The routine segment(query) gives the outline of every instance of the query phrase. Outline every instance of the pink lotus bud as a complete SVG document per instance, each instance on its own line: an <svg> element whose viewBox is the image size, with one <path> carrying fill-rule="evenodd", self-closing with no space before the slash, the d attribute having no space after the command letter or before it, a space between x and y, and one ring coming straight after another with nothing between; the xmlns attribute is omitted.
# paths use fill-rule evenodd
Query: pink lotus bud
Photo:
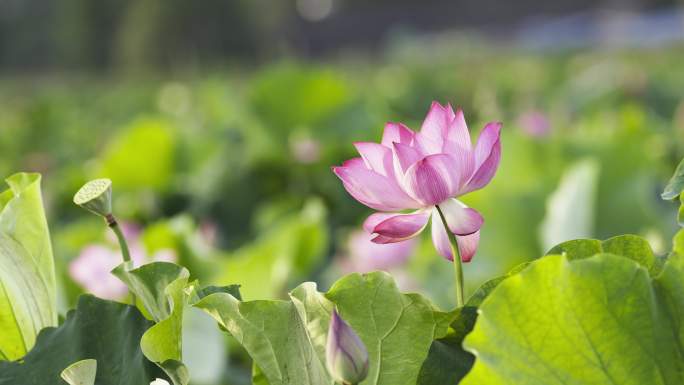
<svg viewBox="0 0 684 385"><path fill-rule="evenodd" d="M356 333L339 315L336 310L333 310L329 327L326 351L326 356L327 366L330 373L335 380L344 384L357 384L364 380L368 374L369 364L368 352L364 344Z"/></svg>

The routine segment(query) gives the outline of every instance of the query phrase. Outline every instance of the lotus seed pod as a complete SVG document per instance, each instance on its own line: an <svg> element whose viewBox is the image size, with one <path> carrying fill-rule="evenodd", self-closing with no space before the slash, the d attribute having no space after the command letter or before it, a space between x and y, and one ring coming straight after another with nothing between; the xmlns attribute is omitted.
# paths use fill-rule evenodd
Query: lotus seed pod
<svg viewBox="0 0 684 385"><path fill-rule="evenodd" d="M369 358L367 350L364 344L356 333L339 315L336 310L333 310L329 327L326 351L326 361L329 372L335 380L344 384L357 384L364 380L368 374L369 366Z"/></svg>
<svg viewBox="0 0 684 385"><path fill-rule="evenodd" d="M111 187L112 183L110 179L101 179L96 179L88 182L78 190L73 199L74 203L100 216L105 217L111 214L112 210L111 203Z"/></svg>

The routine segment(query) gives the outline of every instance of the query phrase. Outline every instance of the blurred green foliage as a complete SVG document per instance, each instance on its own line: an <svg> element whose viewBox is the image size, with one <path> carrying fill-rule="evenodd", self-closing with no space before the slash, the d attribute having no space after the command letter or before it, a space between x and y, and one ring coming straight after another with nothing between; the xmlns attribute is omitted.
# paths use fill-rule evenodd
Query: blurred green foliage
<svg viewBox="0 0 684 385"><path fill-rule="evenodd" d="M114 181L114 207L118 218L143 225L141 241L148 255L170 248L195 279L214 284L241 283L246 300L283 297L302 280L317 280L323 289L341 274L348 234L372 211L349 197L329 168L356 155L351 142L379 139L385 121L401 121L418 130L432 99L463 106L471 131L476 132L489 120L504 121L503 156L498 174L487 188L466 196L464 201L486 217L479 250L465 272L469 290L523 262L543 255L539 228L547 214L547 198L556 190L565 171L581 159L592 159L599 167L590 236L602 239L631 232L647 236L657 254L662 253L675 230L675 207L659 200L660 191L684 152L684 106L681 99L684 74L677 69L683 55L676 49L651 49L644 51L524 53L438 39L396 44L373 60L345 57L331 64L289 60L257 68L143 77L35 76L0 79L0 171L4 176L20 170L43 172L45 198L54 244L63 310L82 290L68 277L68 265L88 243L107 243L105 228L71 204L71 196L88 179L107 176ZM445 309L451 304L452 271L425 237L405 267L406 288L423 292ZM238 384L250 377L250 367L236 346L229 346L229 363L222 372L225 383ZM535 132L525 116L540 113L546 126Z"/></svg>

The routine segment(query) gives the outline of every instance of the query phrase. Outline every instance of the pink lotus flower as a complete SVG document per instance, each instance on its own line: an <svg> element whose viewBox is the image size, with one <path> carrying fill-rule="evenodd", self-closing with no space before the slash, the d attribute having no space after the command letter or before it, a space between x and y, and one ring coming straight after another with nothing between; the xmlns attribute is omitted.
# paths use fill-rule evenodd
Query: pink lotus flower
<svg viewBox="0 0 684 385"><path fill-rule="evenodd" d="M464 262L470 261L475 253L479 242L479 231L484 218L476 211L455 198L483 187L488 184L497 170L501 154L500 136L501 122L491 122L485 126L473 148L462 110L453 111L452 107L433 102L419 133L414 132L402 124L388 123L385 127L381 143L359 142L354 144L361 156L344 162L342 166L333 168L333 172L341 179L346 190L358 201L371 208L380 211L371 215L364 223L364 228L375 237L371 241L382 244L399 242L415 237L425 228L432 216L432 240L438 252L448 260L453 260L449 237L437 210L438 205L444 214L449 230L456 236L461 257ZM415 210L409 213L398 212L404 210Z"/></svg>

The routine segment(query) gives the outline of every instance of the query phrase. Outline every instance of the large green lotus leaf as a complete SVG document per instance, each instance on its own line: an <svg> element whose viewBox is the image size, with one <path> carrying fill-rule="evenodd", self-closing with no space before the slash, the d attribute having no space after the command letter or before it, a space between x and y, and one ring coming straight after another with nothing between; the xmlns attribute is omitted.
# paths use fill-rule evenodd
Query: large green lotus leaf
<svg viewBox="0 0 684 385"><path fill-rule="evenodd" d="M462 342L466 335L471 332L477 318L477 308L485 299L501 282L525 269L530 263L525 263L518 266L505 275L485 282L469 299L465 307L456 311L456 316L449 333L445 338L434 341L427 359L423 365L418 384L425 385L456 384L469 372L474 360L474 356L463 349ZM654 255L647 241L640 237L632 235L622 235L603 241L588 239L582 239L565 242L553 248L549 254L560 254L565 253L568 259L586 258L602 252L606 252L627 257L638 262L655 274L661 266L658 259Z"/></svg>
<svg viewBox="0 0 684 385"><path fill-rule="evenodd" d="M325 294L319 293L313 283L302 284L291 292L288 301L256 301L242 302L230 295L221 293L208 295L195 305L211 315L243 345L255 362L255 381L272 385L315 385L334 384L325 367L325 346L330 315L334 306L358 334L368 349L370 358L370 368L368 378L361 384L386 384L390 385L415 384L422 364L434 339L444 337L453 315L437 311L429 301L416 294L401 294L391 277L387 273L376 272L366 275L352 274L341 279Z"/></svg>
<svg viewBox="0 0 684 385"><path fill-rule="evenodd" d="M673 331L672 336L676 338L681 353L684 346L684 281L682 278L684 275L684 253L679 252L672 255L668 260L664 267L662 272L655 282L658 293L669 310L669 314L672 321ZM680 230L680 235L684 235L684 230Z"/></svg>
<svg viewBox="0 0 684 385"><path fill-rule="evenodd" d="M90 295L82 295L79 299L77 308L69 312L64 323L57 328L50 327L42 330L37 338L35 347L19 362L0 362L0 385L64 385L60 376L63 370L78 361L86 359L96 360L99 364L97 370L96 385L117 385L148 384L156 378L166 378L159 368L152 362L145 358L140 347L140 340L143 334L152 324L134 307L97 298Z"/></svg>
<svg viewBox="0 0 684 385"><path fill-rule="evenodd" d="M521 272L503 281L482 303L475 328L464 340L464 347L478 357L472 370L461 383L466 385L527 384L549 385L650 384L676 385L684 383L684 361L680 318L683 313L684 291L681 281L684 270L681 256L674 253L657 278L652 278L644 267L630 259L610 254L598 254L591 257L571 260L565 256L551 255L536 261Z"/></svg>
<svg viewBox="0 0 684 385"><path fill-rule="evenodd" d="M15 360L24 356L34 345L36 336L42 328L57 325L55 274L51 243L46 219L44 213L40 189L40 174L17 173L6 180L10 188L0 194L0 360Z"/></svg>
<svg viewBox="0 0 684 385"><path fill-rule="evenodd" d="M506 275L489 280L476 290L468 300L465 306L454 311L454 317L446 336L433 341L427 358L423 363L418 380L417 385L433 385L456 384L469 372L474 362L474 357L471 353L464 350L462 346L463 339L470 333L475 324L477 317L477 308L486 297L502 282L507 278L521 271L530 264L524 263L509 271Z"/></svg>
<svg viewBox="0 0 684 385"><path fill-rule="evenodd" d="M182 331L183 311L190 298L193 287L188 285L189 273L186 269L173 263L163 262L154 262L135 269L130 269L130 264L125 263L117 267L113 273L127 284L129 288L142 302L148 314L152 315L156 324L146 331L140 342L143 353L150 360L158 364L172 380L175 385L186 385L189 381L189 373L182 361Z"/></svg>
<svg viewBox="0 0 684 385"><path fill-rule="evenodd" d="M684 158L680 163L676 169L674 174L666 186L661 196L664 200L673 200L677 198L684 190Z"/></svg>
<svg viewBox="0 0 684 385"><path fill-rule="evenodd" d="M654 254L647 240L641 237L634 235L621 235L602 241L591 239L581 239L568 241L560 244L552 248L546 255L558 255L565 254L569 261L571 260L590 257L596 254L603 253L608 253L626 257L635 261L647 269L652 276L657 275L662 267L662 263Z"/></svg>

